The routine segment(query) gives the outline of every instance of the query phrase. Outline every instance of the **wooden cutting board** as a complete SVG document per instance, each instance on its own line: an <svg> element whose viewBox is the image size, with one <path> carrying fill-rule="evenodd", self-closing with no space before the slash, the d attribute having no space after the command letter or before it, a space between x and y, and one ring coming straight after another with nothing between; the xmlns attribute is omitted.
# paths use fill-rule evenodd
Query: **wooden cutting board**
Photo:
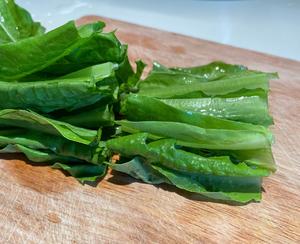
<svg viewBox="0 0 300 244"><path fill-rule="evenodd" d="M98 243L102 242L119 243L255 243L263 242L282 243L300 243L300 166L300 62L285 59L166 32L109 19L100 18L106 22L109 30L118 29L117 34L122 41L129 44L129 53L132 60L140 58L150 64L154 60L173 66L188 66L205 64L214 60L221 60L232 63L243 64L250 68L279 73L281 79L272 81L271 86L270 106L275 119L275 125L272 129L276 137L276 142L273 148L278 167L277 173L264 180L264 190L262 203L253 203L243 206L234 206L197 200L196 195L177 190L172 187L147 185L121 174L109 174L98 186L80 185L76 180L48 167L32 166L21 159L16 160L16 155L0 159L0 243ZM90 16L78 20L79 25L96 20L100 17Z"/></svg>

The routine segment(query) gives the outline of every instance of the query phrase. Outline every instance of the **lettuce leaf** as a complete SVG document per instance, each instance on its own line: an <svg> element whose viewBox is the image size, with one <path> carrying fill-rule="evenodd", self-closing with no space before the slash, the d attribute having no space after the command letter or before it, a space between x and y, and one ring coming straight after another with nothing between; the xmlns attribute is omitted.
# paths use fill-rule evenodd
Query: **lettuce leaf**
<svg viewBox="0 0 300 244"><path fill-rule="evenodd" d="M220 118L225 119L268 126L273 123L272 117L269 115L267 102L259 96L244 96L240 97L222 98L217 97L203 98L172 99L162 99L161 101L165 103L178 109L183 110L189 112L199 113Z"/></svg>
<svg viewBox="0 0 300 244"><path fill-rule="evenodd" d="M240 73L247 72L258 72L256 71L248 70L248 68L242 65L240 65L228 64L221 61L215 61L208 64L200 66L190 67L174 67L168 68L157 62L154 62L152 72L155 73L163 72L167 73L186 74L190 74L198 77L199 78L203 78L203 80L215 80L226 77L235 75Z"/></svg>
<svg viewBox="0 0 300 244"><path fill-rule="evenodd" d="M41 70L50 65L57 60L69 54L75 48L79 47L84 39L82 41L73 21L71 21L62 26L55 29L47 33L23 39L19 41L7 43L0 45L0 56L2 57L0 61L0 80L7 81L12 80L16 80Z"/></svg>
<svg viewBox="0 0 300 244"><path fill-rule="evenodd" d="M172 138L176 139L178 144L184 146L195 148L216 149L239 150L249 150L265 148L270 148L272 141L272 139L262 133L249 130L239 130L217 129L207 129L190 125L184 123L174 122L148 121L138 121L140 122L121 120L123 121L116 121L117 124L121 125L121 130L130 133L136 133L143 132L151 134L153 138Z"/></svg>
<svg viewBox="0 0 300 244"><path fill-rule="evenodd" d="M59 163L55 163L52 167L52 168L57 169L61 169L68 172L69 174L75 178L80 182L83 184L86 182L94 182L103 177L104 177L107 171L107 166L104 164L97 165L85 164L75 164Z"/></svg>
<svg viewBox="0 0 300 244"><path fill-rule="evenodd" d="M231 173L240 166L228 163L228 171L231 167L232 172L226 175L218 175L202 173L206 171L195 171L195 167L199 169L199 162L192 167L191 159L196 156L175 148L173 142L164 140L146 143L148 135L144 133L121 137L107 141L107 147L111 150L125 156L140 155L129 162L121 164L113 164L112 168L128 174L147 183L168 183L174 185L179 188L191 192L198 193L208 198L233 202L246 203L252 200L259 201L261 198L261 178L260 173L265 171L259 169L252 169L243 164L241 171L247 172L248 175L239 176ZM215 156L214 158L206 158L206 162L200 163L203 167L215 167L210 164L210 160L217 160ZM221 162L224 158L219 158L220 161L219 165L220 173L224 171L220 169L224 166ZM257 170L257 174L249 174L249 170L253 172ZM156 180L152 182L154 176ZM152 170L147 169L150 166ZM183 152L186 156L182 156ZM174 163L176 166L174 169Z"/></svg>
<svg viewBox="0 0 300 244"><path fill-rule="evenodd" d="M117 78L121 83L127 80L129 76L133 75L133 72L131 66L128 61L127 56L127 45L122 45L113 32L107 33L98 32L93 32L90 36L82 38L77 47L72 49L68 54L57 60L47 67L42 72L48 75L59 76L67 74L86 67L98 64L109 62L115 63L119 64L119 68L117 72ZM82 31L78 31L82 36Z"/></svg>
<svg viewBox="0 0 300 244"><path fill-rule="evenodd" d="M153 184L160 184L166 182L168 182L165 178L154 170L152 168L146 161L146 160L140 157L134 157L133 159L127 162L123 163L118 163L110 164L110 166L113 170L124 173L133 177L134 178L141 180L146 183Z"/></svg>
<svg viewBox="0 0 300 244"><path fill-rule="evenodd" d="M74 177L81 183L98 181L97 180L105 175L107 170L107 165L103 164L87 164L82 162L75 158L65 157L55 154L50 151L43 151L26 147L26 146L15 144L10 144L0 150L0 153L24 153L27 158L32 162L52 164L52 168L57 169L61 169L67 172Z"/></svg>
<svg viewBox="0 0 300 244"><path fill-rule="evenodd" d="M206 115L196 112L192 112L178 109L172 106L170 106L154 98L133 94L126 96L122 103L121 113L125 115L128 120L137 121L168 121L184 123L208 129L240 130L244 130L262 133L272 141L272 135L270 131L263 126L233 121L228 120Z"/></svg>
<svg viewBox="0 0 300 244"><path fill-rule="evenodd" d="M100 131L86 129L74 126L67 123L45 117L32 111L8 109L3 109L5 110L0 110L0 127L14 126L15 127L28 129L45 133L46 134L61 136L71 141L89 145L97 143Z"/></svg>
<svg viewBox="0 0 300 244"><path fill-rule="evenodd" d="M72 161L84 161L88 163L98 164L104 161L106 156L104 149L100 142L98 145L91 146L82 144L67 140L67 139L62 137L28 130L24 129L23 130L17 129L10 129L5 132L0 131L0 146L5 147L9 145L17 147L20 149L21 146L34 150L38 150L39 152L62 157L72 159ZM25 149L20 151L27 155Z"/></svg>
<svg viewBox="0 0 300 244"><path fill-rule="evenodd" d="M38 22L34 22L30 14L24 9L19 6L12 0L6 0L4 1L0 1L0 45L4 43L14 42L30 37L38 35L43 34L45 29Z"/></svg>
<svg viewBox="0 0 300 244"><path fill-rule="evenodd" d="M71 158L60 156L50 151L49 151L34 149L18 144L9 144L1 149L0 148L0 153L23 153L30 161L40 163L48 163L60 161L68 161L72 160Z"/></svg>
<svg viewBox="0 0 300 244"><path fill-rule="evenodd" d="M96 108L95 106L90 107L86 107L83 109L74 111L73 113L64 115L65 116L59 117L58 116L58 120L66 122L73 125L85 128L96 129L97 129L103 126L113 126L115 117L113 110L111 105L100 105L96 104Z"/></svg>
<svg viewBox="0 0 300 244"><path fill-rule="evenodd" d="M195 173L232 176L269 176L269 170L262 168L248 166L245 162L235 163L231 161L230 157L226 156L214 157L205 157L176 148L177 142L172 139L167 139L159 140L145 144L149 134L142 133L140 134L135 134L114 139L108 140L106 145L109 149L122 155L131 156L141 156L147 159L148 162L155 164L157 163L169 168L189 173Z"/></svg>
<svg viewBox="0 0 300 244"><path fill-rule="evenodd" d="M117 92L118 84L114 74L115 65L111 63L102 64L93 66L75 72L63 77L52 80L24 82L20 84L15 82L0 82L0 108L25 109L31 109L40 112L47 113L62 109L70 111L94 104L94 103L105 100L111 101L117 98L115 93Z"/></svg>
<svg viewBox="0 0 300 244"><path fill-rule="evenodd" d="M261 177L238 177L216 176L211 175L191 174L184 173L180 172L157 165L153 165L152 167L167 178L172 184L181 189L185 190L189 192L198 193L206 197L213 199L232 202L243 203L247 203L251 201L261 201Z"/></svg>
<svg viewBox="0 0 300 244"><path fill-rule="evenodd" d="M263 90L268 91L268 81L273 78L278 78L277 73L266 73L257 71L247 70L244 66L231 65L218 62L215 62L208 65L190 68L174 68L169 69L160 65L155 64L153 70L146 79L139 83L139 94L159 98L190 98L191 94L197 93L198 97L221 96L227 95L233 93L239 92L239 95L242 95L242 91L262 89Z"/></svg>

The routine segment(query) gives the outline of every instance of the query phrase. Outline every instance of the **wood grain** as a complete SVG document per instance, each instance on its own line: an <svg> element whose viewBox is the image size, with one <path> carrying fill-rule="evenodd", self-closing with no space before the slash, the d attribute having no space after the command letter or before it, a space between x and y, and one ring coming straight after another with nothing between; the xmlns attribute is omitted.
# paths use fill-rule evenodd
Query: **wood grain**
<svg viewBox="0 0 300 244"><path fill-rule="evenodd" d="M170 33L109 19L102 18L107 24L109 30L118 29L117 35L123 42L128 43L131 60L141 58L150 64L154 59L166 65L179 66L201 65L214 60L222 60L232 63L243 64L251 68L279 73L281 79L272 81L271 86L270 106L275 119L274 133L277 139L273 149L278 166L278 171L264 182L263 202L240 206L234 206L202 201L193 194L187 194L174 188L162 186L158 187L141 183L121 174L110 174L96 187L79 184L76 180L65 176L62 172L41 166L33 166L24 162L24 159L2 158L0 165L0 243L144 243L263 243L300 243L300 191L300 138L300 63L290 60ZM80 19L78 23L86 23L100 18L91 16Z"/></svg>

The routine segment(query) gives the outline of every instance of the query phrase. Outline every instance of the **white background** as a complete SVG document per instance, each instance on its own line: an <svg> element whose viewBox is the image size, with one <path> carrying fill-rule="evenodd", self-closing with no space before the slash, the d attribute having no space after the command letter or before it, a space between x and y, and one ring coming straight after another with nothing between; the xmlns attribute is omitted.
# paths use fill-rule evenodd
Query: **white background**
<svg viewBox="0 0 300 244"><path fill-rule="evenodd" d="M276 55L300 61L300 0L242 0L222 1L213 0L209 1L197 0L79 0L51 0L46 1L36 0L17 0L17 3L29 10L33 15L35 19L41 21L48 29L52 29L64 23L69 20L78 18L84 15L93 14L117 19L148 26L227 44Z"/></svg>

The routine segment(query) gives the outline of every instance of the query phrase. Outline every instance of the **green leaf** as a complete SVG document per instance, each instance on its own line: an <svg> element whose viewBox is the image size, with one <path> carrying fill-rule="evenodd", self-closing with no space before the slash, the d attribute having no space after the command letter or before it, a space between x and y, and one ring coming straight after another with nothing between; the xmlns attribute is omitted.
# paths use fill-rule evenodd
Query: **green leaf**
<svg viewBox="0 0 300 244"><path fill-rule="evenodd" d="M36 113L31 111L9 109L0 110L0 126L12 126L29 129L49 134L61 136L71 141L72 141L88 145L94 143L98 140L98 132L94 130L85 129L71 125L67 123L45 117Z"/></svg>
<svg viewBox="0 0 300 244"><path fill-rule="evenodd" d="M146 141L148 137L148 133L139 133L135 134L126 136L122 136L108 140L106 142L106 147L114 153L121 153L122 156L129 156L144 155L147 153L148 149L146 145Z"/></svg>
<svg viewBox="0 0 300 244"><path fill-rule="evenodd" d="M97 81L111 76L114 74L114 70L116 70L118 65L110 62L106 62L108 63L99 64L90 66L67 74L63 76L60 76L58 79L66 80L71 79L83 79L91 81Z"/></svg>
<svg viewBox="0 0 300 244"><path fill-rule="evenodd" d="M4 147L10 144L14 145L15 144L22 145L30 148L37 149L47 149L43 142L41 142L38 140L30 133L25 129L20 128L14 129L16 128L6 128L6 127L0 130L0 147Z"/></svg>
<svg viewBox="0 0 300 244"><path fill-rule="evenodd" d="M72 161L81 160L91 163L96 164L100 163L104 161L106 156L104 148L100 142L98 145L92 146L82 144L70 141L62 137L38 132L34 131L25 130L18 130L10 129L9 132L0 132L0 146L5 147L8 145L15 145L24 146L27 148L40 151L40 153L54 154L61 157L72 159Z"/></svg>
<svg viewBox="0 0 300 244"><path fill-rule="evenodd" d="M27 158L32 161L41 163L42 162L51 163L59 161L64 163L56 163L51 167L58 169L62 169L70 173L74 177L78 179L82 183L89 181L95 181L100 178L104 176L106 172L107 166L103 164L87 164L81 161L76 158L62 156L54 153L49 150L43 150L33 149L22 145L14 144L10 144L0 150L0 153L24 153ZM87 153L84 150L83 153Z"/></svg>
<svg viewBox="0 0 300 244"><path fill-rule="evenodd" d="M176 73L191 74L197 76L206 80L215 80L226 77L234 75L245 72L255 72L253 71L249 71L246 66L238 65L227 64L221 61L216 61L205 65L192 67L183 68L183 67L168 68L156 62L153 63L153 72L163 72Z"/></svg>
<svg viewBox="0 0 300 244"><path fill-rule="evenodd" d="M256 201L261 201L261 177L238 177L216 176L209 175L191 174L182 173L174 170L168 169L158 165L153 165L152 167L167 178L172 184L181 189L191 192L198 193L209 198L226 201L242 203L246 203L253 200Z"/></svg>
<svg viewBox="0 0 300 244"><path fill-rule="evenodd" d="M120 84L125 83L126 83L129 78L129 77L134 76L134 72L128 58L127 51L128 48L127 45L123 45L122 48L124 53L124 57L122 61L119 66L119 68L116 72L116 75L118 79Z"/></svg>
<svg viewBox="0 0 300 244"><path fill-rule="evenodd" d="M107 147L114 152L122 153L120 155L133 156L139 155L146 158L149 163L157 164L158 163L166 167L183 172L190 173L195 173L232 176L268 176L269 172L268 170L256 167L253 168L249 166L244 162L238 163L236 164L232 162L228 156L212 157L205 157L179 149L175 148L176 143L178 145L176 141L172 139L159 140L146 144L146 138L147 134L137 134L135 135L121 137L107 141Z"/></svg>
<svg viewBox="0 0 300 244"><path fill-rule="evenodd" d="M8 144L8 145L1 149L0 148L0 153L22 153L31 161L40 163L43 162L51 162L55 161L66 160L67 158L60 156L48 151L42 151L35 149L29 148L25 146L17 144Z"/></svg>
<svg viewBox="0 0 300 244"><path fill-rule="evenodd" d="M101 21L96 21L98 22L89 23L78 27L78 32L79 32L81 37L88 37L95 33L100 33L102 32L104 27L105 27L105 23Z"/></svg>
<svg viewBox="0 0 300 244"><path fill-rule="evenodd" d="M52 167L52 168L57 169L61 169L67 171L71 176L75 177L78 181L82 183L89 182L94 182L101 178L105 175L107 170L107 166L104 164L95 165L87 164L71 164L59 163L55 163Z"/></svg>
<svg viewBox="0 0 300 244"><path fill-rule="evenodd" d="M70 111L90 105L100 101L106 100L110 101L116 99L115 96L118 86L114 73L115 65L111 63L106 63L104 64L96 65L84 69L53 80L25 82L20 83L12 82L0 82L0 108L25 109L30 109L41 112L46 113L62 109Z"/></svg>
<svg viewBox="0 0 300 244"><path fill-rule="evenodd" d="M90 163L97 164L103 162L105 159L103 155L103 147L100 145L95 145L91 146L82 144L67 140L65 138L42 133L35 132L31 132L22 136L27 137L41 143L47 150L50 150L56 154L61 156L68 157L80 160L83 160Z"/></svg>
<svg viewBox="0 0 300 244"><path fill-rule="evenodd" d="M265 100L258 96L241 96L243 97L221 98L216 97L208 98L199 98L177 99L166 99L160 100L163 102L178 109L189 112L194 112L217 117L219 118L250 123L263 125L267 126L272 124L272 119L268 112L268 106Z"/></svg>
<svg viewBox="0 0 300 244"><path fill-rule="evenodd" d="M145 67L146 67L146 65L142 60L138 60L137 62L136 60L136 73L135 73L130 76L129 76L128 80L121 85L120 89L120 93L123 92L127 93L132 92L136 92L138 89L137 85L140 80L141 77Z"/></svg>
<svg viewBox="0 0 300 244"><path fill-rule="evenodd" d="M172 138L176 139L178 144L184 146L195 148L216 149L239 150L247 150L265 148L270 148L272 141L267 136L259 132L248 130L239 130L217 129L206 129L182 123L174 122L148 121L140 121L139 122L120 120L115 123L121 125L121 130L126 132L133 133L145 132L155 136L154 138Z"/></svg>
<svg viewBox="0 0 300 244"><path fill-rule="evenodd" d="M228 156L232 162L237 163L244 162L248 165L253 168L259 168L266 169L271 172L275 172L276 170L276 166L272 153L271 148L262 149L248 150L219 150L203 149L199 149L187 147L183 147L183 149L189 152L191 152L201 156L207 157L211 157Z"/></svg>
<svg viewBox="0 0 300 244"><path fill-rule="evenodd" d="M237 151L233 151L232 150L231 155L236 158L240 161L244 161L247 165L254 167L257 167L264 168L273 172L277 171L276 170L276 166L272 153L271 148L266 148L268 149L247 150Z"/></svg>
<svg viewBox="0 0 300 244"><path fill-rule="evenodd" d="M146 96L154 97L159 98L171 98L182 97L186 94L190 94L192 92L199 92L199 97L206 96L204 97L223 95L240 91L243 89L253 90L254 89L259 89L268 90L269 88L268 82L270 78L274 78L268 75L262 74L252 74L250 75L226 79L222 79L214 81L194 83L176 85L178 84L171 84L172 79L170 77L166 78L167 81L171 81L164 84L162 79L158 78L155 82L152 83L144 81L140 83L140 87L139 94ZM158 80L160 81L158 84Z"/></svg>
<svg viewBox="0 0 300 244"><path fill-rule="evenodd" d="M222 176L269 176L269 171L265 169L257 168L258 167L253 168L249 167L245 162L234 164L228 156L210 157L205 157L179 149L175 148L176 141L171 139L165 139L149 143L147 146L150 153L149 155L145 155L150 162L155 163L159 163L164 166L181 172L192 173L196 173L216 175Z"/></svg>
<svg viewBox="0 0 300 244"><path fill-rule="evenodd" d="M127 174L133 177L134 178L141 180L146 183L153 184L160 184L166 182L166 179L155 171L152 168L143 158L139 157L134 157L133 159L125 163L119 163L111 164L110 167L114 170Z"/></svg>
<svg viewBox="0 0 300 244"><path fill-rule="evenodd" d="M0 1L0 44L11 42L15 42L22 39L42 34L44 31L44 29L39 22L34 22L29 13L24 9L20 7L12 0L7 0L3 1Z"/></svg>
<svg viewBox="0 0 300 244"><path fill-rule="evenodd" d="M151 162L151 167L159 173L163 175L168 179L164 182L170 183L181 189L192 192L199 193L204 196L215 199L245 203L252 200L259 201L261 198L261 177L251 176L218 176L207 174L184 172L164 167L162 164L167 162L170 167L170 159L175 161L171 163L176 163L178 167L183 167L191 162L189 159L182 163L183 157L170 153L161 153L161 149L160 145L146 144L147 134L145 133L141 133L112 139L107 141L106 146L114 152L122 153L121 155L129 156L140 155L145 159L141 160L147 165ZM138 178L138 177L143 178L143 174L139 174L140 171L134 167L129 167L129 164L128 167L122 168L122 172L127 173L132 176ZM202 166L211 167L209 157L207 163ZM220 164L220 168L223 168L222 164ZM175 151L179 149L171 149ZM137 164L141 162L133 162ZM196 163L195 167L199 167ZM263 171L258 170L258 173ZM193 154L192 158L196 156ZM170 157L167 160L166 157ZM213 160L217 160L214 157Z"/></svg>
<svg viewBox="0 0 300 244"><path fill-rule="evenodd" d="M212 63L202 67L197 67L190 69L179 68L175 69L168 69L164 67L154 68L148 77L144 81L140 82L139 90L139 94L159 98L173 98L184 97L189 98L193 94L197 93L198 97L221 96L232 93L239 92L242 90L250 90L259 89L268 90L268 83L269 79L279 77L274 73L266 73L246 70L245 67L216 63Z"/></svg>
<svg viewBox="0 0 300 244"><path fill-rule="evenodd" d="M136 155L142 156L145 158L136 157L130 162L123 164L116 164L112 167L119 167L118 170L149 183L149 173L151 178L150 183L152 179L153 175L164 175L167 179L161 176L160 177L161 181L156 182L161 183L165 182L172 184L179 188L192 192L199 193L204 196L214 199L245 203L252 200L259 201L261 198L261 177L219 176L186 172L182 172L162 166L159 162L166 162L166 157L170 157L168 160L175 155L162 153L160 151L162 150L159 145L154 145L150 143L146 145L147 134L144 133L121 137L107 141L107 147L114 152L119 152L123 155L131 156ZM187 164L191 161L187 160L182 166L182 157L178 158L176 155L175 162L181 167ZM208 159L206 167L210 167L209 160L211 159ZM149 165L155 170L148 170ZM150 164L150 162L155 162L154 164Z"/></svg>
<svg viewBox="0 0 300 244"><path fill-rule="evenodd" d="M270 131L263 126L258 125L254 125L247 123L237 122L201 114L197 112L184 111L168 105L154 98L133 94L129 95L123 100L121 112L126 116L126 119L136 121L170 121L184 123L208 129L215 129L238 130L245 130L259 132L265 135L271 140L272 136Z"/></svg>
<svg viewBox="0 0 300 244"><path fill-rule="evenodd" d="M136 74L135 72L134 76L130 77L129 82L128 80L128 84L132 87L136 86L137 83L140 79L143 73L144 69L147 65L142 60L138 60L137 62L136 60Z"/></svg>
<svg viewBox="0 0 300 244"><path fill-rule="evenodd" d="M72 49L68 54L52 63L50 66L43 70L44 73L51 75L62 75L67 74L86 67L94 65L108 62L117 63L121 66L124 61L127 57L127 46L121 44L113 32L108 33L94 32L88 37L81 38L82 40L77 47ZM126 66L127 69L132 67L128 64L130 67ZM84 31L85 36L87 31ZM80 32L81 36L84 34ZM128 71L124 73L125 76Z"/></svg>
<svg viewBox="0 0 300 244"><path fill-rule="evenodd" d="M97 129L102 126L110 126L114 125L114 113L111 106L107 105L90 109L85 107L82 111L74 111L74 113L61 117L58 118L58 120L66 122L73 125L79 126L85 128Z"/></svg>
<svg viewBox="0 0 300 244"><path fill-rule="evenodd" d="M47 67L58 60L67 55L74 49L79 47L86 38L81 39L77 29L74 24L74 22L68 22L68 23L45 34L40 35L24 39L17 42L8 43L0 45L0 56L2 57L0 61L0 79L5 81L8 80L14 80L19 79L25 76L41 70Z"/></svg>

